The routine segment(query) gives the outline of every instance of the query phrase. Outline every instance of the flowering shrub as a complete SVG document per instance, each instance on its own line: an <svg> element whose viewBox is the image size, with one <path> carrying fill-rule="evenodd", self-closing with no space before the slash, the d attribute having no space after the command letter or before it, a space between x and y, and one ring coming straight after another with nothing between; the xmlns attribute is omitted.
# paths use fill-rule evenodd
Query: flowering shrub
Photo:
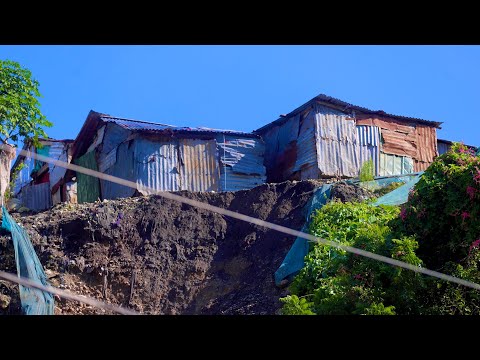
<svg viewBox="0 0 480 360"><path fill-rule="evenodd" d="M419 242L418 254L429 268L439 269L450 260L459 263L465 260L473 243L480 239L480 158L464 145L459 143L454 143L450 151L438 157L426 171L409 196L409 201L402 207L400 228L407 234L415 234Z"/></svg>

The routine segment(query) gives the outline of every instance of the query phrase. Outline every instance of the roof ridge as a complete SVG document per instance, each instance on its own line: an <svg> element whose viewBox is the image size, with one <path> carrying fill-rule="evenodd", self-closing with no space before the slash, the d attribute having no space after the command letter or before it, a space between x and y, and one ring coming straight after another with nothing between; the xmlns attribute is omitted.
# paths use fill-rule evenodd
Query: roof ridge
<svg viewBox="0 0 480 360"><path fill-rule="evenodd" d="M141 120L125 118L121 117L108 115L103 114L99 117L102 118L110 118L114 119L130 121L148 124L159 125L173 127L180 127L174 125L166 124L155 122Z"/></svg>

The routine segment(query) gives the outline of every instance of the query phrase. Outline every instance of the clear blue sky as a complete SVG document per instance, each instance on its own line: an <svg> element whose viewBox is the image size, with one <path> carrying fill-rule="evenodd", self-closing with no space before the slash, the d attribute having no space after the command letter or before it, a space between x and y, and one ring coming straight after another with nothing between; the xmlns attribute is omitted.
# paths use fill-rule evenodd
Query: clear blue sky
<svg viewBox="0 0 480 360"><path fill-rule="evenodd" d="M54 127L46 131L53 138L75 138L91 109L116 116L183 126L200 126L251 131L278 118L279 114L287 113L319 94L323 93L353 104L390 113L444 122L437 137L480 146L480 120L477 108L480 98L480 46L322 46L272 46L266 45L244 46L102 46L0 46L0 59L16 60L29 69L40 83L42 111L54 123Z"/></svg>

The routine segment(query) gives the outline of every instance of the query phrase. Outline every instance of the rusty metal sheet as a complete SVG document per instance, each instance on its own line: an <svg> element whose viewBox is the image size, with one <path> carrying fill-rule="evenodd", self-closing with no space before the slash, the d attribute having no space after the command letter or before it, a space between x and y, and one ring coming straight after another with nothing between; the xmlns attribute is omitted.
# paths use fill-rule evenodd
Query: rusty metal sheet
<svg viewBox="0 0 480 360"><path fill-rule="evenodd" d="M423 125L418 125L416 128L417 140L416 138L418 154L415 158L419 161L428 163L432 163L435 157L438 156L437 143L436 129L434 128Z"/></svg>
<svg viewBox="0 0 480 360"><path fill-rule="evenodd" d="M179 153L181 161L180 172L180 189L192 191L218 191L219 187L219 173L217 155L216 140L186 139L179 139Z"/></svg>

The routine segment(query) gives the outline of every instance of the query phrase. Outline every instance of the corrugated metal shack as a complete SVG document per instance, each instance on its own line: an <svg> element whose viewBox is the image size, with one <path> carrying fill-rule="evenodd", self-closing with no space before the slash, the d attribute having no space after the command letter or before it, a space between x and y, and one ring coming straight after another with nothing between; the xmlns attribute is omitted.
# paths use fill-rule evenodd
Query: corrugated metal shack
<svg viewBox="0 0 480 360"><path fill-rule="evenodd" d="M73 201L73 199L67 195L66 187L56 186L64 177L66 169L36 160L29 157L22 156L18 156L12 168L12 173L17 172L18 174L14 184L14 196L22 201L22 205L30 209L37 211L46 209L62 201ZM44 139L42 138L38 140L43 146L40 148L36 148L27 141L24 145L22 149L33 152L67 162L70 161L72 140L68 139L62 140L50 139L52 138Z"/></svg>
<svg viewBox="0 0 480 360"><path fill-rule="evenodd" d="M448 140L442 139L438 139L437 142L438 151L439 155L441 155L449 151L453 143L453 142ZM477 147L470 145L464 145L466 146L470 149L475 152L477 151Z"/></svg>
<svg viewBox="0 0 480 360"><path fill-rule="evenodd" d="M293 111L253 132L262 136L266 144L265 161L268 182L275 182L287 180L302 180L312 178L345 177L357 177L362 164L370 158L375 163L375 176L400 175L424 170L438 154L436 132L441 123L403 116L388 114L383 111L374 111L361 107L321 94Z"/></svg>
<svg viewBox="0 0 480 360"><path fill-rule="evenodd" d="M121 118L90 111L88 116L74 143L73 162L101 172L135 182L139 185L147 186L159 191L176 191L180 190L201 191L233 191L255 187L265 182L266 172L263 162L265 147L263 141L258 135L234 131L203 128L188 128ZM77 177L77 190L78 202L90 202L100 199L111 199L132 196L137 190L107 181L68 171L64 181Z"/></svg>

